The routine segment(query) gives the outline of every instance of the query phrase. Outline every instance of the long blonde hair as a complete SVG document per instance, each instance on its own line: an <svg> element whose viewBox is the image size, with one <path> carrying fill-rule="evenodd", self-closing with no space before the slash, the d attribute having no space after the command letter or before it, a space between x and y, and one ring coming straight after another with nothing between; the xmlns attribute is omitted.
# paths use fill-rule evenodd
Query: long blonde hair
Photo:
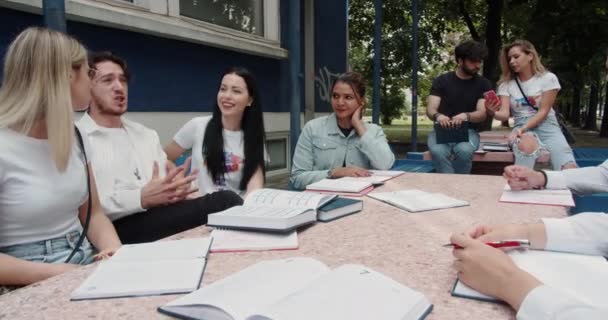
<svg viewBox="0 0 608 320"><path fill-rule="evenodd" d="M502 49L499 57L501 70L502 71L501 76L498 82L499 84L513 79L515 75L512 71L509 65L508 53L512 47L519 47L523 52L527 54L531 54L533 58L530 62L532 70L533 75L545 73L546 69L542 64L539 56L537 51L532 43L526 40L518 39L502 47Z"/></svg>
<svg viewBox="0 0 608 320"><path fill-rule="evenodd" d="M29 133L36 121L45 119L49 143L56 166L61 173L67 168L74 141L73 114L70 77L72 70L78 70L86 64L87 51L77 40L60 32L38 27L30 27L21 32L11 43L5 56L3 84L0 90L0 128L10 127L25 134Z"/></svg>

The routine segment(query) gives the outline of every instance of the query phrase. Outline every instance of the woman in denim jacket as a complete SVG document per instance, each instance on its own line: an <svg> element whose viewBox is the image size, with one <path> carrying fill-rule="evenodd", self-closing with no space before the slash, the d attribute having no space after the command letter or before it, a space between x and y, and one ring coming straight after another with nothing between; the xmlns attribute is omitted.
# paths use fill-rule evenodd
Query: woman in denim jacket
<svg viewBox="0 0 608 320"><path fill-rule="evenodd" d="M365 101L365 83L362 76L355 72L347 72L337 77L333 84L331 91L331 103L334 113L309 121L305 126L298 140L294 156L290 182L293 188L301 190L310 184L326 178L355 177L364 177L370 175L369 169L386 170L392 167L395 159L382 128L377 125L363 122L362 117Z"/></svg>

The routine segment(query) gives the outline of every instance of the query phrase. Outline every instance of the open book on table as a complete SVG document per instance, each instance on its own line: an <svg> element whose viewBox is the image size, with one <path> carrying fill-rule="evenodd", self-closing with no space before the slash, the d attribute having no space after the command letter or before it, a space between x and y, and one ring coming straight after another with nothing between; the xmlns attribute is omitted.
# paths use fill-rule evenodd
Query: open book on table
<svg viewBox="0 0 608 320"><path fill-rule="evenodd" d="M467 201L456 199L440 193L430 193L419 190L411 189L413 190L402 190L390 192L378 192L367 194L368 197L384 202L397 207L411 212L415 212L441 209L464 206L470 205Z"/></svg>
<svg viewBox="0 0 608 320"><path fill-rule="evenodd" d="M224 252L259 251L272 250L283 250L298 249L299 245L297 231L293 231L289 233L272 233L253 231L222 229L214 229L211 234L213 240L211 248L211 253Z"/></svg>
<svg viewBox="0 0 608 320"><path fill-rule="evenodd" d="M332 270L317 260L310 258L289 258L291 259L262 261L249 267L159 308L160 312L183 319L228 320L253 320L257 319L286 320L311 320L338 320L381 319L385 320L422 319L432 310L432 304L425 296L369 268L359 265L344 265Z"/></svg>
<svg viewBox="0 0 608 320"><path fill-rule="evenodd" d="M524 203L529 204L552 205L572 207L575 206L572 193L569 189L557 189L525 190L512 190L507 183L503 190L503 192L499 200L501 202Z"/></svg>
<svg viewBox="0 0 608 320"><path fill-rule="evenodd" d="M206 264L206 259L211 243L210 237L168 241L162 241L130 245L123 245L109 260L100 262L93 272L71 295L71 300L78 300L151 295L183 293L191 292L199 288Z"/></svg>
<svg viewBox="0 0 608 320"><path fill-rule="evenodd" d="M550 286L592 305L606 307L606 288L608 288L608 263L604 257L557 252L533 250L513 250L508 253L518 267L531 274L546 285ZM480 293L457 280L452 291L453 296L462 297L486 301L499 301L493 297Z"/></svg>
<svg viewBox="0 0 608 320"><path fill-rule="evenodd" d="M368 170L372 174L368 177L346 177L338 179L339 181L349 183L349 181L362 182L369 182L372 186L376 187L383 184L387 181L402 175L406 172L402 171L377 170Z"/></svg>
<svg viewBox="0 0 608 320"><path fill-rule="evenodd" d="M306 191L318 193L322 193L352 196L362 196L373 190L374 186L372 182L363 178L344 177L336 179L323 179L314 183L310 184L306 187Z"/></svg>
<svg viewBox="0 0 608 320"><path fill-rule="evenodd" d="M220 212L212 214L208 216L208 225L213 226L240 229L245 229L275 231L286 232L303 225L315 222L317 219L317 208L332 200L336 195L326 195L302 192L287 191L271 189L259 189L249 194L245 200L243 206L236 206Z"/></svg>

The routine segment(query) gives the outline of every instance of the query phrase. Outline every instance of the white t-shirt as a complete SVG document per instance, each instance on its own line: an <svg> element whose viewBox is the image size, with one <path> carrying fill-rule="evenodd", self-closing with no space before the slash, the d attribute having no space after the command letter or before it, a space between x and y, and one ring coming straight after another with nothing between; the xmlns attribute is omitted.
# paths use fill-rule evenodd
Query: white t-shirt
<svg viewBox="0 0 608 320"><path fill-rule="evenodd" d="M540 108L543 93L550 90L561 89L558 78L552 72L545 72L545 73L535 75L531 78L525 81L520 81L520 85L531 103L536 102L536 106ZM510 97L510 108L512 117L515 119L533 116L538 111L527 104L515 80L509 80L511 81L501 83L498 88L497 95ZM549 114L554 114L553 108L551 109Z"/></svg>
<svg viewBox="0 0 608 320"><path fill-rule="evenodd" d="M205 132L211 116L193 118L180 129L174 137L174 141L184 149L192 149L192 169L197 168L199 171L197 179L198 187L201 193L206 194L221 190L231 190L237 193L241 193L239 186L242 178L244 165L244 135L242 130L238 131L223 130L224 151L226 171L224 178L219 184L215 184L210 176L204 157L203 159L202 149Z"/></svg>
<svg viewBox="0 0 608 320"><path fill-rule="evenodd" d="M81 231L82 227L78 218L78 208L87 199L86 176L83 155L76 139L66 171L62 173L58 171L52 157L51 150L48 140L32 138L7 128L0 128L0 247L34 242L56 238L67 234L72 231ZM83 135L88 156L89 153L86 141L86 135Z"/></svg>

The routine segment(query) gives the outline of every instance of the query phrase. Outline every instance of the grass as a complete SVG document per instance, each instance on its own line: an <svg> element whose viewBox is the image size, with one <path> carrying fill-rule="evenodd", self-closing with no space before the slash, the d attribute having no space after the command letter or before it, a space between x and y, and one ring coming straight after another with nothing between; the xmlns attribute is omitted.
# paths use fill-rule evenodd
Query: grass
<svg viewBox="0 0 608 320"><path fill-rule="evenodd" d="M412 135L411 128L411 122L409 118L394 120L391 125L381 125L390 143L406 144L410 144ZM576 143L571 147L608 147L608 138L600 138L598 131L590 131L570 127L571 130L576 138ZM426 116L421 116L418 118L417 129L417 140L418 144L425 144L429 133L432 131L432 123ZM492 130L509 130L511 129L501 127L500 122L494 121ZM598 120L598 128L601 126Z"/></svg>

